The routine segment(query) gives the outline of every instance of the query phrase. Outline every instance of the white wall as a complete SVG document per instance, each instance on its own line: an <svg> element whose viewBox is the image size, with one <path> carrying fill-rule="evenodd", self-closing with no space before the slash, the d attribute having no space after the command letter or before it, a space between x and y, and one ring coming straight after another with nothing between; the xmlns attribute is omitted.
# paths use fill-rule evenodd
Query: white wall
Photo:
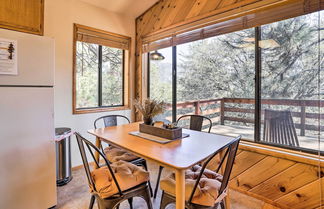
<svg viewBox="0 0 324 209"><path fill-rule="evenodd" d="M73 131L77 131L86 137L94 138L88 135L86 131L93 128L93 122L97 117L108 114L122 114L130 118L130 110L114 112L96 113L73 115L72 112L72 59L73 33L73 23L76 23L116 33L132 37L132 49L131 66L130 70L133 75L134 66L134 54L135 20L131 17L127 17L112 13L100 8L95 7L77 0L47 0L45 3L45 22L44 35L55 39L55 57L55 99L55 127L70 127ZM71 145L72 159L72 166L77 166L82 164L80 155L75 138L73 136ZM131 93L133 93L133 84L131 84Z"/></svg>

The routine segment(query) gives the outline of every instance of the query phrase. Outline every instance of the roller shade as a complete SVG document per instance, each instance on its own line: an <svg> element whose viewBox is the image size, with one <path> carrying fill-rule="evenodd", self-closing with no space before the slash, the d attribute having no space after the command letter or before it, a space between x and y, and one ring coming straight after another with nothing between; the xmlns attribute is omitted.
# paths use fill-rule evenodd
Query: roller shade
<svg viewBox="0 0 324 209"><path fill-rule="evenodd" d="M131 37L124 36L117 34L104 31L76 24L75 25L75 40L78 41L97 44L100 45L127 50L131 49L130 48Z"/></svg>
<svg viewBox="0 0 324 209"><path fill-rule="evenodd" d="M157 32L146 36L142 39L142 51L143 53L190 42L228 33L255 27L262 25L271 23L286 19L303 15L324 9L324 0L269 0L267 5L263 2L261 6L262 1L253 5L250 5L227 12L202 19L201 20L164 31Z"/></svg>

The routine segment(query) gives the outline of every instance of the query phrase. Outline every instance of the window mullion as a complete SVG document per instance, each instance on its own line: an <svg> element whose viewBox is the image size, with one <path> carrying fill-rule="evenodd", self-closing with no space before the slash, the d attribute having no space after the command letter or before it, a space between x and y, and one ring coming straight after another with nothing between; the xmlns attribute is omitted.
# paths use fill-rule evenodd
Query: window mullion
<svg viewBox="0 0 324 209"><path fill-rule="evenodd" d="M150 52L148 52L147 55L147 97L150 98L150 81L151 83L150 78Z"/></svg>
<svg viewBox="0 0 324 209"><path fill-rule="evenodd" d="M102 105L102 47L103 46L99 45L98 62L98 106L101 107Z"/></svg>
<svg viewBox="0 0 324 209"><path fill-rule="evenodd" d="M260 133L261 127L261 49L259 45L259 41L261 40L261 27L256 27L255 30L255 120L254 118L255 123L254 138L256 142L260 141L260 137L261 131Z"/></svg>
<svg viewBox="0 0 324 209"><path fill-rule="evenodd" d="M173 46L172 49L172 122L176 122L177 118L177 53L176 46Z"/></svg>

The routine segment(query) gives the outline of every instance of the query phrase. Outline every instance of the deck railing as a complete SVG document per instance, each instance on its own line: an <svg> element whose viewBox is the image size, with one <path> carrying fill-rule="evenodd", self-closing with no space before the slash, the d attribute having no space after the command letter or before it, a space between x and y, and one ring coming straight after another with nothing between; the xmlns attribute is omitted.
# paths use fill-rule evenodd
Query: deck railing
<svg viewBox="0 0 324 209"><path fill-rule="evenodd" d="M214 123L218 123L221 125L225 125L226 121L254 124L254 115L255 111L254 108L255 100L247 98L220 98L217 99L194 101L181 102L177 104L177 112L178 116L185 114L200 114L209 116ZM282 99L262 99L262 105L268 105L270 109L291 109L292 116L300 121L295 123L295 127L300 130L300 135L305 137L305 130L315 131L324 130L324 126L321 126L320 120L324 119L324 114L320 113L320 107L324 107L324 101L316 100L304 100ZM311 118L311 122L306 120ZM260 112L263 116L264 111Z"/></svg>

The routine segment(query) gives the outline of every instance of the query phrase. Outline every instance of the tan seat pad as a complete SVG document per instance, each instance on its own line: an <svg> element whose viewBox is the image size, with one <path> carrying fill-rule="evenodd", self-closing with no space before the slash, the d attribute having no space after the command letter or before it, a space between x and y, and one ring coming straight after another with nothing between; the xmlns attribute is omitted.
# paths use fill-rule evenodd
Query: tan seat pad
<svg viewBox="0 0 324 209"><path fill-rule="evenodd" d="M195 192L192 202L193 203L205 206L214 206L216 200L218 196L221 183L223 177L219 174L207 169L205 169ZM185 197L188 201L196 181L198 177L201 170L201 166L196 165L190 169L186 170L185 175ZM161 189L170 194L174 196L175 194L175 176L176 175L172 174L166 178L161 180Z"/></svg>
<svg viewBox="0 0 324 209"><path fill-rule="evenodd" d="M149 173L140 167L130 163L123 161L117 161L119 162L112 163L111 166L117 181L122 191L126 190L141 184L142 183L149 181ZM105 166L98 169L93 170L91 173L94 180L95 185L97 193L101 198L107 198L119 192L117 186L113 180L112 175L111 175L107 166Z"/></svg>
<svg viewBox="0 0 324 209"><path fill-rule="evenodd" d="M116 147L110 146L104 149L104 153L105 153L107 159L111 162L116 162L120 160L122 160L128 162L139 158L139 157L128 152L122 149Z"/></svg>

